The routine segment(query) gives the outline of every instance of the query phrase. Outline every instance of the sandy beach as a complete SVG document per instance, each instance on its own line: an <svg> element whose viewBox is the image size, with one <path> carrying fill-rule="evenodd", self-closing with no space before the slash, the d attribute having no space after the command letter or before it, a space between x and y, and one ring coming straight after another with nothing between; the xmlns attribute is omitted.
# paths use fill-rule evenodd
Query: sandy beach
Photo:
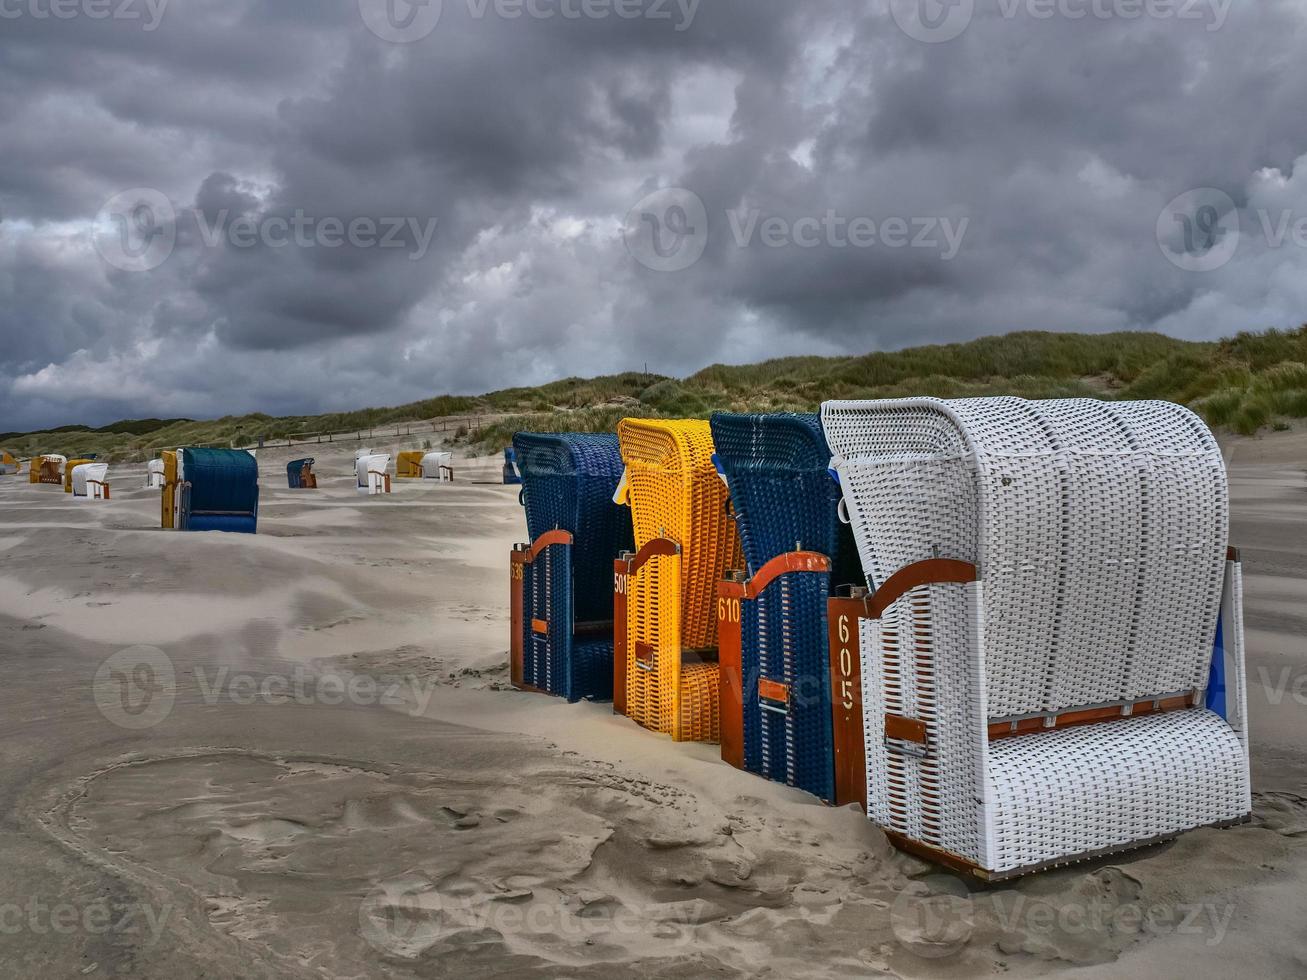
<svg viewBox="0 0 1307 980"><path fill-rule="evenodd" d="M397 481L390 497L362 497L353 489L353 445L318 454L319 491L285 490L286 450L262 450L259 534L165 533L142 465L111 468L112 501L78 503L58 489L0 476L0 844L0 977L369 977L504 976L1031 977L1075 971L1077 978L1307 975L1307 438L1291 433L1229 443L1234 541L1245 561L1255 818L1248 826L1190 833L1177 841L984 889L894 850L856 808L838 808L723 765L716 746L672 743L593 703L574 705L508 688L507 551L526 534L516 488L498 485L500 459L456 457L456 482Z"/></svg>

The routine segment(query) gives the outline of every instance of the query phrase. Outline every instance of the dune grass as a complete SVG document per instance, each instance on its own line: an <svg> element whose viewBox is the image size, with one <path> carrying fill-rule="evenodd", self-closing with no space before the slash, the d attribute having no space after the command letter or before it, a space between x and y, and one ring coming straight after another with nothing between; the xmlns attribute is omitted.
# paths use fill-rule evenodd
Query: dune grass
<svg viewBox="0 0 1307 980"><path fill-rule="evenodd" d="M569 378L536 387L511 388L475 397L445 395L405 405L312 416L279 417L255 414L210 420L130 420L97 429L73 426L47 432L0 434L0 445L19 456L52 451L71 456L94 452L110 460L140 459L155 447L185 445L246 445L312 433L343 432L443 417L482 414L492 417L459 433L456 441L491 452L508 444L515 430L611 431L623 416L706 417L714 411L814 411L827 399L926 395L964 397L1006 394L1032 398L1091 397L1110 399L1156 398L1189 405L1215 427L1249 435L1307 417L1307 326L1295 330L1243 333L1217 342L1189 342L1145 331L1098 334L1019 332L956 344L927 346L848 357L791 357L747 365L712 365L684 379L632 372L587 379Z"/></svg>

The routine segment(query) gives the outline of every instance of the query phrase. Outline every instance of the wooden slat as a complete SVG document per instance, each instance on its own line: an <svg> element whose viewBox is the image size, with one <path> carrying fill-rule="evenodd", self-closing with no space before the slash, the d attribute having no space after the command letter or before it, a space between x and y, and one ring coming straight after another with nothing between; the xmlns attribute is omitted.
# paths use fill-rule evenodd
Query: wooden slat
<svg viewBox="0 0 1307 980"><path fill-rule="evenodd" d="M510 682L516 688L522 688L524 680L523 646L524 584L525 568L528 562L527 552L515 549L510 556Z"/></svg>
<svg viewBox="0 0 1307 980"><path fill-rule="evenodd" d="M766 700L788 705L790 701L790 689L788 684L765 678L759 678L759 697Z"/></svg>
<svg viewBox="0 0 1307 980"><path fill-rule="evenodd" d="M745 598L755 599L777 578L783 575L796 572L830 572L830 561L828 557L817 552L797 551L777 556L765 564L753 578L746 584Z"/></svg>
<svg viewBox="0 0 1307 980"><path fill-rule="evenodd" d="M887 713L884 717L884 733L886 738L911 742L924 746L928 745L927 730L926 722L916 719L911 719Z"/></svg>
<svg viewBox="0 0 1307 980"><path fill-rule="evenodd" d="M866 616L866 604L863 598L847 598L833 597L828 600L828 621L834 757L835 763L835 804L842 805L858 802L866 812L867 777L862 707L860 652L860 620Z"/></svg>
<svg viewBox="0 0 1307 980"><path fill-rule="evenodd" d="M627 710L628 630L628 591L630 579L630 561L620 557L614 561L614 610L613 633L614 647L613 670L613 709L615 714L625 715Z"/></svg>
<svg viewBox="0 0 1307 980"><path fill-rule="evenodd" d="M717 624L719 667L720 757L731 766L744 769L742 642L742 602L745 592L745 584L735 581L723 581L718 583Z"/></svg>
<svg viewBox="0 0 1307 980"><path fill-rule="evenodd" d="M869 613L871 618L879 619L891 604L912 589L922 585L931 584L953 583L964 584L976 581L978 577L976 567L964 561L940 558L922 561L907 566L892 575L871 597L869 603Z"/></svg>

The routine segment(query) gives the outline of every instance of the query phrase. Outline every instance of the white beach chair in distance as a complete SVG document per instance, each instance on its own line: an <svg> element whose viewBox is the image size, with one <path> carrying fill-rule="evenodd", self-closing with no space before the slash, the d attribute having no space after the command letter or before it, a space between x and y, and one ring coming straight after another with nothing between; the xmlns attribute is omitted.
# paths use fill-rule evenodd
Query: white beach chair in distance
<svg viewBox="0 0 1307 980"><path fill-rule="evenodd" d="M1172 403L988 398L951 401L921 398L824 404L823 423L870 588L858 636L868 812L898 846L991 881L1166 839L1192 828L1241 822L1251 813L1240 572L1237 554L1228 549L1228 485L1221 453L1208 428L1191 411Z"/></svg>
<svg viewBox="0 0 1307 980"><path fill-rule="evenodd" d="M444 482L453 482L453 453L436 451L426 453L421 460L421 471L424 479L438 480Z"/></svg>
<svg viewBox="0 0 1307 980"><path fill-rule="evenodd" d="M73 468L72 476L73 495L75 499L93 500L110 498L110 487L106 480L109 464L97 463L84 463Z"/></svg>
<svg viewBox="0 0 1307 980"><path fill-rule="evenodd" d="M387 494L391 493L391 478L388 472L391 458L388 454L360 454L356 459L356 485L359 492L368 495Z"/></svg>
<svg viewBox="0 0 1307 980"><path fill-rule="evenodd" d="M150 459L147 464L146 481L145 485L147 489L162 489L165 482L165 464L162 458Z"/></svg>

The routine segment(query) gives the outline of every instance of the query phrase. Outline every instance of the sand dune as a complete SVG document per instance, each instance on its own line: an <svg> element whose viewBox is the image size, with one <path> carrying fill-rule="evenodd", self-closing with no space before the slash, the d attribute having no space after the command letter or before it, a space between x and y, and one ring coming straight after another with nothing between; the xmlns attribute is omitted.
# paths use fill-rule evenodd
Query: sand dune
<svg viewBox="0 0 1307 980"><path fill-rule="evenodd" d="M1307 591L1307 486L1295 436L1234 447L1234 536L1246 559L1256 810L1254 823L982 890L896 851L852 808L837 809L722 765L713 746L671 743L612 715L609 705L564 703L507 689L506 552L525 532L515 488L497 486L499 459L460 460L456 484L398 481L392 497L360 498L352 488L352 446L319 454L320 491L282 490L287 451L263 451L260 535L171 534L157 529L157 492L142 489L143 468L114 467L112 502L76 503L55 489L0 478L0 649L8 680L0 694L0 859L9 885L0 897L0 975L183 977L613 976L1041 976L1075 969L1077 976L1303 976L1307 965L1307 651L1303 645Z"/></svg>

